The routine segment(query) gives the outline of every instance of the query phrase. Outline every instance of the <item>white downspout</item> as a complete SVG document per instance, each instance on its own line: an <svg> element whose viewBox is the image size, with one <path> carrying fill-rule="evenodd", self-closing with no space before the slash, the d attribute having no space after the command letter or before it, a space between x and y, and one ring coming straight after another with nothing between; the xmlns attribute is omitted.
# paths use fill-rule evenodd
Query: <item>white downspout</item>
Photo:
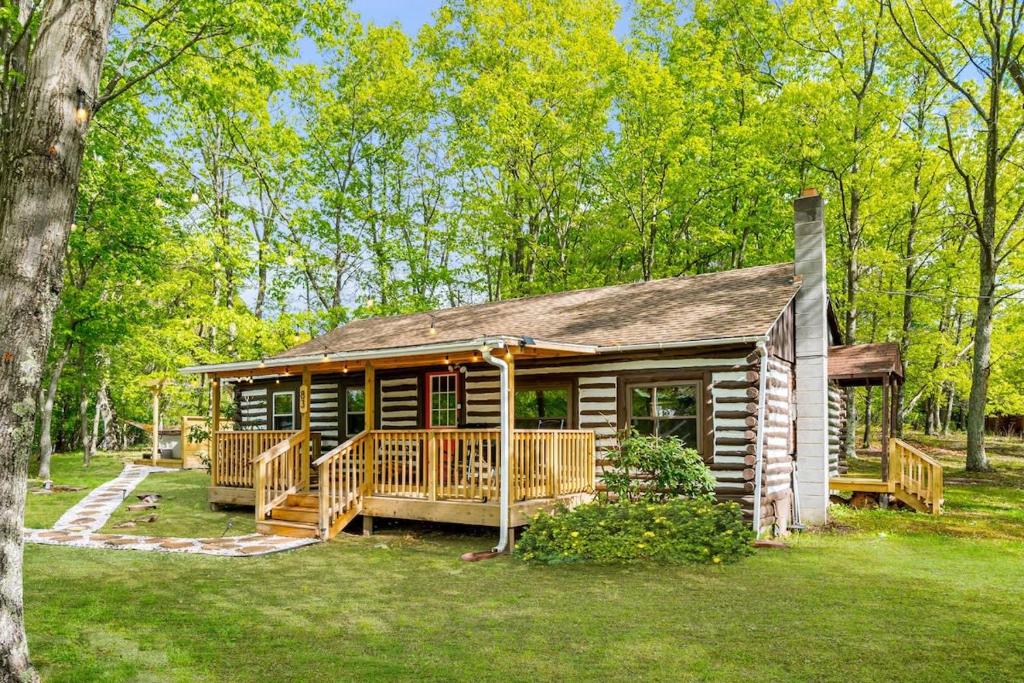
<svg viewBox="0 0 1024 683"><path fill-rule="evenodd" d="M753 516L753 528L755 535L760 536L761 516L761 500L764 440L765 428L765 415L767 380L768 354L765 339L757 341L757 350L761 357L759 379L758 407L757 420L757 439L755 447L754 499Z"/></svg>
<svg viewBox="0 0 1024 683"><path fill-rule="evenodd" d="M510 487L509 465L510 461L510 430L508 422L509 411L508 400L509 374L509 365L504 360L491 355L490 349L485 349L482 355L485 361L499 369L500 385L500 489L499 512L499 537L498 544L493 548L493 552L500 553L505 552L508 546L509 530L509 509Z"/></svg>

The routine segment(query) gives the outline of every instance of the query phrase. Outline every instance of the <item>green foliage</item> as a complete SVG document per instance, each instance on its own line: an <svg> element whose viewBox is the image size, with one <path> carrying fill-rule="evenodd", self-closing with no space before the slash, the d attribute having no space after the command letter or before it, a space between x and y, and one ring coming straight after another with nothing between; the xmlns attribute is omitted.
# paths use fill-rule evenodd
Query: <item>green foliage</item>
<svg viewBox="0 0 1024 683"><path fill-rule="evenodd" d="M163 405L170 414L205 411L208 386L178 377L180 366L266 356L353 319L521 295L792 260L792 198L802 187L815 186L827 199L830 295L850 340L900 342L907 365L904 407L911 423L952 404L954 422L968 390L980 257L969 212L982 190L963 185L981 179L984 151L972 109L901 36L890 15L872 0L771 2L637 0L622 31L622 5L611 0L449 0L415 36L363 20L342 0L305 3L197 0L184 6L149 0L118 7L96 115L90 124L64 289L48 364L67 359L54 410L55 439L66 448L76 435L82 393L92 405L104 383L116 416L148 422L149 396L141 380L169 380ZM1024 403L1019 338L1024 328L1020 296L1000 299L993 330L991 411L1020 412ZM1005 157L999 183L999 222L1010 227L1020 195L1020 84L1008 83L1002 92ZM925 0L930 14L964 33L961 45L929 24L921 35L954 65L960 50L984 51L981 35L962 4ZM1024 260L1010 235L996 295L1009 294L1024 271ZM965 82L982 99L986 80ZM947 123L961 169L948 154ZM892 7L905 20L909 7Z"/></svg>
<svg viewBox="0 0 1024 683"><path fill-rule="evenodd" d="M663 504L621 502L610 504L595 502L556 511L552 514L541 512L534 518L514 550L524 560L548 564L578 562L610 563L640 561L667 563L730 563L752 553L753 533L736 503L716 504L707 500L673 500Z"/></svg>
<svg viewBox="0 0 1024 683"><path fill-rule="evenodd" d="M715 480L710 470L696 450L684 447L678 439L641 435L634 431L627 437L622 439L619 447L609 452L608 457L609 465L601 475L609 495L619 500L634 502L663 502L679 497L712 500L714 496Z"/></svg>

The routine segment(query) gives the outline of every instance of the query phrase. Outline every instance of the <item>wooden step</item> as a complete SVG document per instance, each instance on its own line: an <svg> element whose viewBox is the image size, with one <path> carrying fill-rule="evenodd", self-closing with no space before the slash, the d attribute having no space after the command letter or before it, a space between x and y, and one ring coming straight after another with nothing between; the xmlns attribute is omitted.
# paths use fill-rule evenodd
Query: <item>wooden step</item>
<svg viewBox="0 0 1024 683"><path fill-rule="evenodd" d="M319 517L319 512L318 508L314 508L302 506L293 506L286 505L277 507L271 509L271 518L275 520L279 520L301 522L313 524L317 524Z"/></svg>
<svg viewBox="0 0 1024 683"><path fill-rule="evenodd" d="M314 509L319 509L319 495L316 493L296 493L287 495L286 506L293 507L300 507Z"/></svg>
<svg viewBox="0 0 1024 683"><path fill-rule="evenodd" d="M257 533L268 535L273 535L304 538L314 538L318 537L318 532L316 524L272 519L256 523Z"/></svg>

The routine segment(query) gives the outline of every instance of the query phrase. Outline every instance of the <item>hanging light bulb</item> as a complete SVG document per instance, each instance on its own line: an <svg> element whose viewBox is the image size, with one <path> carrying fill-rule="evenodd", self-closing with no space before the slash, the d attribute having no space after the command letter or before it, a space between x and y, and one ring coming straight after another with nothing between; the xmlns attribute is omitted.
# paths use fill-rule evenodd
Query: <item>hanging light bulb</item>
<svg viewBox="0 0 1024 683"><path fill-rule="evenodd" d="M73 221L70 225L70 231L74 232L77 228L77 224L74 222Z"/></svg>
<svg viewBox="0 0 1024 683"><path fill-rule="evenodd" d="M162 199L158 194L154 201L154 205L158 208L163 208L164 204L164 203Z"/></svg>
<svg viewBox="0 0 1024 683"><path fill-rule="evenodd" d="M76 114L75 112L76 120L80 123L84 123L88 121L89 117L89 111L86 105L86 93L80 87L77 91Z"/></svg>
<svg viewBox="0 0 1024 683"><path fill-rule="evenodd" d="M195 190L193 190L190 197L190 201L193 205L194 204L198 203L200 196L199 198L199 193Z"/></svg>
<svg viewBox="0 0 1024 683"><path fill-rule="evenodd" d="M286 266L291 267L295 266L296 260L292 254L288 254L285 258L285 262Z"/></svg>
<svg viewBox="0 0 1024 683"><path fill-rule="evenodd" d="M343 374L347 374L348 372L348 368L347 363L343 366L342 370Z"/></svg>
<svg viewBox="0 0 1024 683"><path fill-rule="evenodd" d="M437 335L437 330L433 319L431 319L428 334L432 337Z"/></svg>

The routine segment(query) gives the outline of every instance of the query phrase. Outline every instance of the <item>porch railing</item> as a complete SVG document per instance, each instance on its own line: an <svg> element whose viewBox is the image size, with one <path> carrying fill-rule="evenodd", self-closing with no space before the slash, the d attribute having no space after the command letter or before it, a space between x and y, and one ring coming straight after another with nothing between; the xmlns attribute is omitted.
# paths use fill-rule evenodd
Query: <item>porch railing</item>
<svg viewBox="0 0 1024 683"><path fill-rule="evenodd" d="M394 496L435 500L455 499L485 501L498 499L500 477L500 430L460 429L456 430L378 430L371 433L370 491L373 495ZM594 484L594 433L582 430L516 430L513 435L513 450L510 456L510 494L513 501L593 491Z"/></svg>
<svg viewBox="0 0 1024 683"><path fill-rule="evenodd" d="M943 470L941 464L918 449L899 439L894 439L890 441L889 456L890 479L895 487L914 497L933 514L940 514L943 502Z"/></svg>
<svg viewBox="0 0 1024 683"><path fill-rule="evenodd" d="M272 508L282 503L289 494L308 489L309 479L309 470L305 447L310 433L303 431L292 434L258 455L253 462L255 486L255 515L257 520L261 520L268 516Z"/></svg>
<svg viewBox="0 0 1024 683"><path fill-rule="evenodd" d="M213 486L249 488L253 487L253 469L252 465L254 458L297 432L293 430L273 430L269 431L220 431L215 434L216 444L216 459L211 465L211 482Z"/></svg>
<svg viewBox="0 0 1024 683"><path fill-rule="evenodd" d="M368 449L372 447L372 440L369 436L369 432L364 431L325 454L313 463L318 474L319 494L319 528L322 537L329 538L339 528L360 511L362 497L368 490L366 467L369 458Z"/></svg>

